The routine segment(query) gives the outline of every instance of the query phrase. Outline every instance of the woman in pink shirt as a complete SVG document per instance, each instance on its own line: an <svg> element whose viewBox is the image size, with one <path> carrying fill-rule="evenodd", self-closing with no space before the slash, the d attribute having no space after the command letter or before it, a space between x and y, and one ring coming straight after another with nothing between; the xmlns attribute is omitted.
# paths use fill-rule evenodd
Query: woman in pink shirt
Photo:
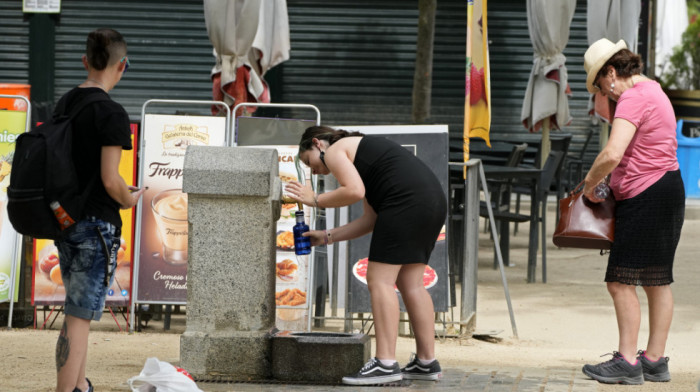
<svg viewBox="0 0 700 392"><path fill-rule="evenodd" d="M594 202L601 202L594 194L594 188L610 174L610 187L617 202L615 217L615 239L609 257L605 280L615 308L619 333L619 346L609 361L583 367L583 373L603 383L641 384L645 381L669 381L668 360L664 353L673 313L673 298L670 285L673 281L672 266L684 219L685 194L677 160L676 121L671 104L658 83L641 74L643 67L641 57L626 49L625 41L615 43L602 38L589 47L584 56L584 67L587 73L587 87L590 93L600 92L617 103L609 140L595 160L585 179L584 196ZM649 336L645 350L638 350L637 345L641 319L641 309L636 290L636 286L642 286L648 298L649 312Z"/></svg>

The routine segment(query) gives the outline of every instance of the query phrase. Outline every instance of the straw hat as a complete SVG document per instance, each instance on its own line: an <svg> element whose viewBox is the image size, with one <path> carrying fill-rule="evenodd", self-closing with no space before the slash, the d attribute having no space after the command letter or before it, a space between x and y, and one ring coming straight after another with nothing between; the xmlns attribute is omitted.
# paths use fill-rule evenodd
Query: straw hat
<svg viewBox="0 0 700 392"><path fill-rule="evenodd" d="M601 68L614 54L623 49L627 49L627 46L624 40L619 40L616 44L605 38L602 38L591 45L585 53L584 56L584 69L587 73L586 86L589 92L593 94L599 91L599 89L593 86L596 77Z"/></svg>

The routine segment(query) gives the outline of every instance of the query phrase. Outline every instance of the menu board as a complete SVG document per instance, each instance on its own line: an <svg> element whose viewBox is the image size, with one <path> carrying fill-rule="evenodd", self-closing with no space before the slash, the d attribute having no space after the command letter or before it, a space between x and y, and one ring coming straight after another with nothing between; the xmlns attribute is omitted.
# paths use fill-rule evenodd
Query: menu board
<svg viewBox="0 0 700 392"><path fill-rule="evenodd" d="M280 219L277 223L276 242L276 284L275 293L277 309L276 314L276 327L281 330L302 331L307 329L310 303L310 299L307 294L310 276L310 255L295 255L293 229L296 222L296 214L300 206L283 191ZM295 163L295 158L298 152L298 146L250 146L255 147L275 148L278 152L279 174L283 188L290 181L298 181L301 174L303 183L310 181L310 170L304 165L302 169L303 173L298 172ZM303 206L305 223L310 226L314 210L307 206Z"/></svg>
<svg viewBox="0 0 700 392"><path fill-rule="evenodd" d="M33 243L33 268L32 291L32 302L33 306L48 305L63 305L65 298L65 290L61 276L58 252L53 240L35 239ZM120 209L122 225L120 246L117 253L117 267L114 272L115 278L107 293L105 306L126 306L130 303L132 284L132 270L134 235L134 209ZM138 153L137 124L131 124L133 150L122 150L119 168L119 173L127 184L134 184L136 180L136 157Z"/></svg>
<svg viewBox="0 0 700 392"><path fill-rule="evenodd" d="M17 261L19 257L19 236L11 225L7 212L7 189L10 183L10 177L15 147L16 137L25 132L26 122L26 111L0 110L0 302L8 301L11 286L18 287L20 275L19 271L20 265ZM12 269L15 264L15 281L11 283ZM18 290L14 290L13 302L18 301Z"/></svg>
<svg viewBox="0 0 700 392"><path fill-rule="evenodd" d="M185 153L188 145L209 146L226 146L226 117L146 114L144 120L144 128L142 134L142 152L140 168L140 187L147 188L142 198L137 219L137 249L135 297L136 302L147 303L185 304L187 295L188 228L187 207L187 194L182 192L182 179Z"/></svg>

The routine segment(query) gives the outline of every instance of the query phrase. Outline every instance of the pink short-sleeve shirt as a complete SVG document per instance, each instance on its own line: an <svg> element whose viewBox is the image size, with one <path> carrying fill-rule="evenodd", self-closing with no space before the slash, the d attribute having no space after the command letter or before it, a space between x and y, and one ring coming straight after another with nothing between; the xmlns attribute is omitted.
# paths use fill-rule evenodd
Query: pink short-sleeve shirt
<svg viewBox="0 0 700 392"><path fill-rule="evenodd" d="M637 82L632 88L627 89L619 98L615 112L615 118L625 119L637 127L636 131L619 164L611 174L610 186L617 200L629 199L639 194L657 181L668 171L678 170L676 130L676 122L674 112L670 102L658 83L654 81Z"/></svg>

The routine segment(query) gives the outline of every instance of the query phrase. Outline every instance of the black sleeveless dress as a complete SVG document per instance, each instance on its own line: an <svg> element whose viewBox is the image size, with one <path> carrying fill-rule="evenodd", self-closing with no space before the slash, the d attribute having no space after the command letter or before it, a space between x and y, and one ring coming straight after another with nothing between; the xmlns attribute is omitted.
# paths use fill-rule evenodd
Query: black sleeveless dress
<svg viewBox="0 0 700 392"><path fill-rule="evenodd" d="M365 197L377 215L370 245L369 261L396 264L427 263L441 229L445 223L447 211L447 198L436 176L429 167L405 148L383 137L364 136L358 145L354 164L362 179L365 187Z"/></svg>

